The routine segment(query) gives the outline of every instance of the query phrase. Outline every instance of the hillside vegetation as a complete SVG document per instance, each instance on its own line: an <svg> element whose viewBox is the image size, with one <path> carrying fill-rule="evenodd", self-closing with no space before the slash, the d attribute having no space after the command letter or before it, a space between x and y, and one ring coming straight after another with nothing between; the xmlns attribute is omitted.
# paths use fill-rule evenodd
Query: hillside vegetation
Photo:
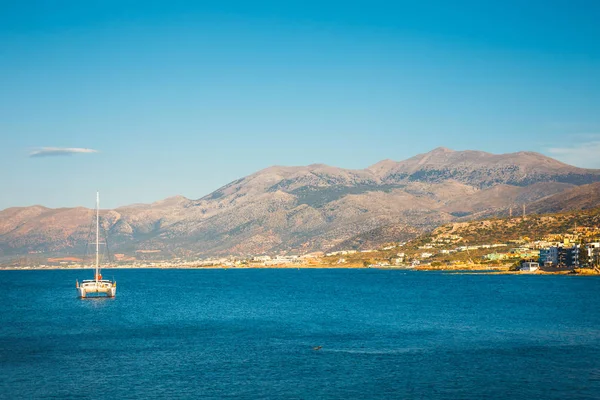
<svg viewBox="0 0 600 400"><path fill-rule="evenodd" d="M572 243L600 241L600 207L592 209L550 214L544 214L510 218L494 218L465 222L456 222L443 225L428 233L423 234L405 243L398 241L391 241L378 249L371 251L332 255L326 258L326 262L335 263L342 257L346 263L358 265L372 265L381 266L399 264L406 265L416 260L421 264L440 266L471 263L483 266L488 265L511 264L522 258L528 258L526 249L521 249L522 247L534 249L547 245L551 242L562 242L566 240ZM511 254L502 262L482 258L491 253L502 253Z"/></svg>
<svg viewBox="0 0 600 400"><path fill-rule="evenodd" d="M594 228L600 227L600 207L594 209L573 211L562 213L531 215L525 217L507 218L496 218L474 221L448 224L435 229L429 234L419 240L425 240L451 234L458 235L463 238L463 242L471 244L500 243L505 243L511 240L516 240L524 238L541 238L546 235L572 233L576 231L583 234Z"/></svg>

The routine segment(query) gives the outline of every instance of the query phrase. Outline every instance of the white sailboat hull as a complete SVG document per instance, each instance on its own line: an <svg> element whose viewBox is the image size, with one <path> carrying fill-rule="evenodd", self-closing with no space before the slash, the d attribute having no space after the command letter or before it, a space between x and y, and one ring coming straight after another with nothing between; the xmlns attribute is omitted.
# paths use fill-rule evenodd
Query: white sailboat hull
<svg viewBox="0 0 600 400"><path fill-rule="evenodd" d="M93 297L102 296L111 297L115 297L116 293L116 283L108 280L104 280L98 281L93 280L91 281L85 281L80 284L77 288L78 292L80 298Z"/></svg>

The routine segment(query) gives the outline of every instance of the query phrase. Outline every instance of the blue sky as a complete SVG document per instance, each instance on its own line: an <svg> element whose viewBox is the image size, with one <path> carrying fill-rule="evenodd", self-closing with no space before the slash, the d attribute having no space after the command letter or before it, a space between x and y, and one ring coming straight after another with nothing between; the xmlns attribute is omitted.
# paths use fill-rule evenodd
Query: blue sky
<svg viewBox="0 0 600 400"><path fill-rule="evenodd" d="M51 207L93 206L95 189L100 190L104 207L154 201L178 194L191 198L200 197L233 180L272 165L301 165L321 163L348 168L363 168L387 158L401 160L443 145L456 150L473 149L499 153L527 150L540 152L577 166L600 168L600 2L594 1L388 1L340 2L314 1L92 1L23 1L0 4L0 173L2 188L0 208L40 204ZM54 148L46 157L29 155L43 148ZM64 148L90 150L69 155L60 154Z"/></svg>

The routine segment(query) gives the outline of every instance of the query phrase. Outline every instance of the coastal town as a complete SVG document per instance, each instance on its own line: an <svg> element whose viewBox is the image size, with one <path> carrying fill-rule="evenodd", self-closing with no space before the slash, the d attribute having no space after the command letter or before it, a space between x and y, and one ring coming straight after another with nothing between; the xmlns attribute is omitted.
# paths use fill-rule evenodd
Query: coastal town
<svg viewBox="0 0 600 400"><path fill-rule="evenodd" d="M178 257L164 258L158 250L138 250L131 256L121 253L112 254L104 268L393 268L427 270L485 270L521 273L561 273L570 272L600 274L600 228L581 226L563 233L547 234L537 238L523 236L503 241L475 241L459 234L460 228L455 225L439 228L430 234L421 236L411 241L392 243L373 249L344 249L304 254L290 254L232 255L217 257ZM76 269L89 267L84 258L72 257L56 257L42 258L41 254L36 257L27 257L1 265L0 269Z"/></svg>

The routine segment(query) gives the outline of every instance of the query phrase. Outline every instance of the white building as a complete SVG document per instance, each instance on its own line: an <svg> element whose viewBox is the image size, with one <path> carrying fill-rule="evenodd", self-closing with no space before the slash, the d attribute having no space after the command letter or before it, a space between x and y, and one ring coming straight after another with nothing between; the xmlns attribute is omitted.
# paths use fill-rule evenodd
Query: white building
<svg viewBox="0 0 600 400"><path fill-rule="evenodd" d="M263 262L272 260L271 259L271 257L267 255L263 255L265 256L256 256L252 258L252 261L259 262Z"/></svg>
<svg viewBox="0 0 600 400"><path fill-rule="evenodd" d="M520 271L527 272L534 272L538 270L539 268L539 263L535 262L523 262L521 267L520 270Z"/></svg>

